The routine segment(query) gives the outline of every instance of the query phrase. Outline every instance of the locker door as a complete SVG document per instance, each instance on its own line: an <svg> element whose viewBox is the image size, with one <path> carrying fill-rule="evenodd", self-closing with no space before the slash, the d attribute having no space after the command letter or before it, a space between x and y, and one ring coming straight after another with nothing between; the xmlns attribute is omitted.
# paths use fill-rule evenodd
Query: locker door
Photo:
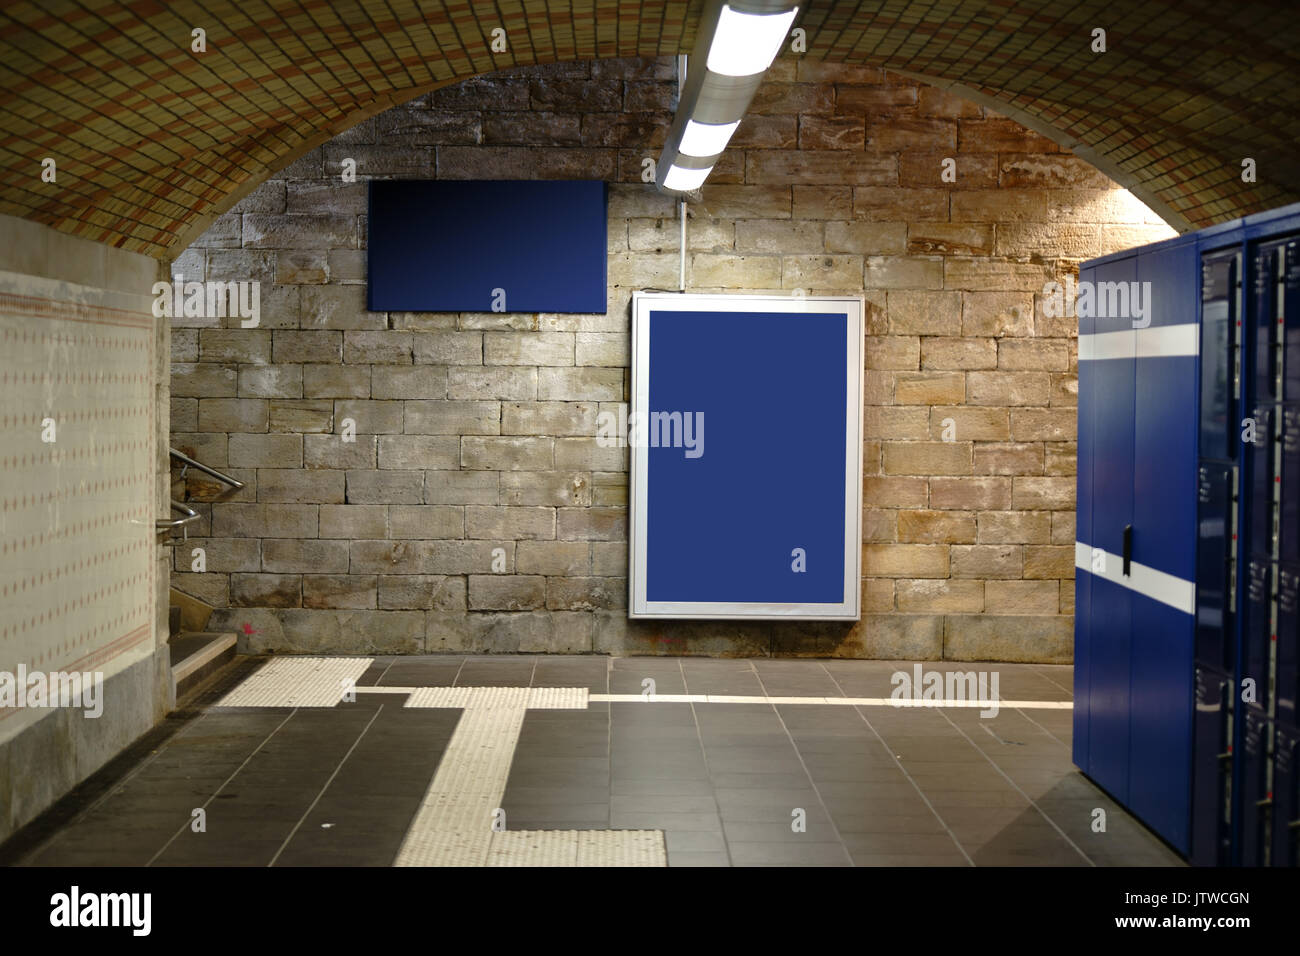
<svg viewBox="0 0 1300 956"><path fill-rule="evenodd" d="M1136 363L1132 563L1188 582L1195 581L1195 516L1197 508L1196 421L1188 410L1195 407L1198 358L1196 354L1196 285L1199 262L1193 245L1185 245L1138 253L1139 280L1150 283L1150 333L1140 332ZM1132 596L1130 699L1130 807L1141 820L1185 853L1188 839L1193 691L1194 618L1189 589L1153 589L1145 581Z"/></svg>
<svg viewBox="0 0 1300 956"><path fill-rule="evenodd" d="M1300 726L1297 714L1300 695L1300 565L1282 562L1278 565L1277 608L1275 716L1280 723L1293 728Z"/></svg>
<svg viewBox="0 0 1300 956"><path fill-rule="evenodd" d="M1261 866L1266 864L1266 848L1269 842L1270 802L1268 798L1269 788L1269 759L1271 726L1267 716L1251 705L1244 708L1245 720L1241 760L1240 823L1239 864L1245 866Z"/></svg>
<svg viewBox="0 0 1300 956"><path fill-rule="evenodd" d="M1281 421L1281 438L1278 448L1280 460L1280 480L1276 482L1280 487L1280 507L1278 515L1278 552L1281 560L1300 561L1300 403L1293 402L1279 406Z"/></svg>
<svg viewBox="0 0 1300 956"><path fill-rule="evenodd" d="M1300 867L1300 765L1300 730L1278 726L1275 739L1274 798L1272 836L1272 865L1276 867Z"/></svg>
<svg viewBox="0 0 1300 956"><path fill-rule="evenodd" d="M1200 367L1200 431L1199 454L1202 459L1230 460L1235 454L1237 429L1236 377L1235 373L1238 308L1237 304L1238 252L1230 250L1204 255L1202 263L1202 290Z"/></svg>
<svg viewBox="0 0 1300 956"><path fill-rule="evenodd" d="M1192 816L1190 860L1198 866L1221 866L1229 864L1231 846L1228 814L1231 803L1231 761L1230 742L1232 734L1231 717L1232 683L1227 676L1198 665L1196 675L1195 743L1193 754Z"/></svg>
<svg viewBox="0 0 1300 956"><path fill-rule="evenodd" d="M1271 606L1273 591L1274 564L1270 560L1256 556L1247 561L1244 584L1245 588L1242 634L1242 650L1243 678L1253 681L1254 701L1249 701L1267 712L1269 707L1269 693L1272 638Z"/></svg>
<svg viewBox="0 0 1300 956"><path fill-rule="evenodd" d="M1300 401L1300 240L1292 239L1287 242L1285 253L1283 348L1283 397L1285 401L1292 402Z"/></svg>
<svg viewBox="0 0 1300 956"><path fill-rule="evenodd" d="M1198 663L1230 674L1235 668L1234 619L1230 597L1234 515L1232 466L1215 462L1202 462L1199 468L1196 561L1196 659Z"/></svg>
<svg viewBox="0 0 1300 956"><path fill-rule="evenodd" d="M1124 804L1129 800L1129 734L1131 659L1132 591L1114 580L1121 568L1115 567L1125 550L1126 531L1133 523L1135 431L1135 368L1136 340L1130 316L1098 317L1094 320L1096 333L1111 337L1106 354L1114 356L1093 361L1093 453L1091 467L1091 547L1106 551L1107 573L1092 576L1091 591L1089 682L1089 771L1094 780ZM1098 266L1093 272L1094 282L1129 282L1136 280L1136 260L1130 258Z"/></svg>
<svg viewBox="0 0 1300 956"><path fill-rule="evenodd" d="M1278 388L1281 355L1278 350L1280 342L1278 281L1280 273L1280 256L1283 244L1274 242L1258 246L1253 252L1249 317L1251 332L1249 344L1251 372L1250 378L1249 401L1256 404L1271 403L1282 399Z"/></svg>
<svg viewBox="0 0 1300 956"><path fill-rule="evenodd" d="M1247 491L1245 504L1247 536L1241 553L1271 557L1274 552L1274 536L1275 530L1273 497L1275 454L1279 444L1276 434L1280 425L1279 406L1267 404L1254 407L1250 417L1255 422L1256 440L1244 446L1244 457L1248 457L1246 473Z"/></svg>

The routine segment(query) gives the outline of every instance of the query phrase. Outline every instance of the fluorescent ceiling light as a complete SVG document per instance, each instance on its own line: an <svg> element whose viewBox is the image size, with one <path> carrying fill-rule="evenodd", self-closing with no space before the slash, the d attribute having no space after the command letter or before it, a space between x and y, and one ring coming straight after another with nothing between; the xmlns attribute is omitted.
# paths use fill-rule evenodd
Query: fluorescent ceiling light
<svg viewBox="0 0 1300 956"><path fill-rule="evenodd" d="M664 180L664 188L668 190L687 192L700 188L713 168L691 169L681 167L674 164L669 168Z"/></svg>
<svg viewBox="0 0 1300 956"><path fill-rule="evenodd" d="M706 60L707 70L727 76L740 77L753 75L765 71L771 64L782 44L798 11L798 7L784 13L763 15L738 12L724 3Z"/></svg>
<svg viewBox="0 0 1300 956"><path fill-rule="evenodd" d="M682 135L678 151L684 155L699 158L707 158L722 153L740 121L723 124L704 124L691 119L687 123Z"/></svg>

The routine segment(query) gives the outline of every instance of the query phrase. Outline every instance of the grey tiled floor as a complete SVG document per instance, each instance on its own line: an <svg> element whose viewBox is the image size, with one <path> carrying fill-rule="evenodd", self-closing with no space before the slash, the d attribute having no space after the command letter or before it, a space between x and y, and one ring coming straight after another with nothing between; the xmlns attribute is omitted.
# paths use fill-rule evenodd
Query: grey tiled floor
<svg viewBox="0 0 1300 956"><path fill-rule="evenodd" d="M991 719L970 708L905 708L807 704L593 701L586 710L528 711L513 759L502 805L509 829L656 829L664 831L669 866L1182 865L1178 857L1073 768L1070 758L1071 710L1003 708ZM453 709L404 709L402 694L366 693L365 686L586 686L592 693L641 694L646 677L654 680L656 694L819 697L890 697L890 674L913 667L905 662L518 657L380 657L359 682L357 701L330 709L205 709L62 827L52 831L19 862L35 865L391 865L461 714ZM1003 700L1069 700L1072 679L1069 666L927 663L926 670L997 670ZM189 824L194 807L206 808L207 833L195 833ZM1106 809L1106 833L1092 832L1093 810Z"/></svg>

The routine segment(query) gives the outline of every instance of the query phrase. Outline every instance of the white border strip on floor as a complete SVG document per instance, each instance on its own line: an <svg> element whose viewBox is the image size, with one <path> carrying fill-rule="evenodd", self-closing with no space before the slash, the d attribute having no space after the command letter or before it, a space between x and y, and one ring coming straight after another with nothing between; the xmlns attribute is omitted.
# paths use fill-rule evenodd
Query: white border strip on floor
<svg viewBox="0 0 1300 956"><path fill-rule="evenodd" d="M638 694L590 694L590 702L705 703L786 705L831 705L858 706L988 708L995 703L1000 708L1025 709L1073 709L1072 701L1030 700L1005 700L987 701L959 699L918 700L910 698L824 697L780 697L692 694L655 694L649 697Z"/></svg>
<svg viewBox="0 0 1300 956"><path fill-rule="evenodd" d="M647 703L699 703L789 705L816 705L918 707L965 707L988 708L992 702L1001 708L1024 709L1073 709L1072 701L1046 700L1007 700L987 701L959 699L932 699L851 697L714 695L710 694L657 694L646 696L638 693L620 694L593 694L584 699L591 702ZM461 690L457 688L427 688L384 686L357 686L356 693L408 694L413 696L407 707L462 707L462 703L453 700L454 695L428 693L432 690ZM542 706L530 702L529 707ZM565 706L578 706L576 702Z"/></svg>
<svg viewBox="0 0 1300 956"><path fill-rule="evenodd" d="M1126 576L1122 573L1123 565L1122 556L1099 549L1104 556L1104 571L1094 570L1092 558L1093 548L1084 542L1075 540L1075 568L1106 580L1190 615L1195 613L1195 583L1136 562L1130 562L1130 575Z"/></svg>

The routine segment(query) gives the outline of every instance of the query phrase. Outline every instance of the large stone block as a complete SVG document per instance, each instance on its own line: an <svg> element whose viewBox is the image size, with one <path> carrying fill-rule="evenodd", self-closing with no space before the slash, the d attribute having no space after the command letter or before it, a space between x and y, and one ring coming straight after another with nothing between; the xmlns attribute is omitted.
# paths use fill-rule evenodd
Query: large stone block
<svg viewBox="0 0 1300 956"><path fill-rule="evenodd" d="M371 312L366 309L365 286L361 285L304 286L300 294L300 324L302 329L353 330L383 331L388 323L383 312Z"/></svg>
<svg viewBox="0 0 1300 956"><path fill-rule="evenodd" d="M558 402L543 402L531 403L505 402L501 407L501 434L510 435L590 436L595 434L597 421L597 407L596 403Z"/></svg>
<svg viewBox="0 0 1300 956"><path fill-rule="evenodd" d="M993 369L998 366L998 343L991 338L975 338L932 336L922 339L921 368L960 370Z"/></svg>
<svg viewBox="0 0 1300 956"><path fill-rule="evenodd" d="M271 400L268 404L268 426L270 431L277 432L320 433L330 432L333 427L333 403L329 401L305 400Z"/></svg>
<svg viewBox="0 0 1300 956"><path fill-rule="evenodd" d="M516 546L516 568L519 574L534 575L585 577L592 572L588 542L571 542L548 540L521 540Z"/></svg>
<svg viewBox="0 0 1300 956"><path fill-rule="evenodd" d="M496 472L444 470L430 470L426 472L425 491L425 502L429 504L481 504L494 505L501 502L500 485L501 474Z"/></svg>
<svg viewBox="0 0 1300 956"><path fill-rule="evenodd" d="M301 576L292 574L233 573L230 579L230 602L232 607L277 608L301 607Z"/></svg>
<svg viewBox="0 0 1300 956"><path fill-rule="evenodd" d="M937 510L1006 510L1011 507L1012 493L1012 479L1003 477L943 477L937 476L930 479L930 507Z"/></svg>
<svg viewBox="0 0 1300 956"><path fill-rule="evenodd" d="M447 391L447 369L436 366L411 366L394 365L390 366L375 366L371 372L371 396L375 399L410 399L425 400L444 399Z"/></svg>
<svg viewBox="0 0 1300 956"><path fill-rule="evenodd" d="M319 507L315 505L273 504L225 503L212 504L212 533L215 538L309 538L317 536Z"/></svg>
<svg viewBox="0 0 1300 956"><path fill-rule="evenodd" d="M302 372L302 365L246 365L240 367L238 378L238 394L240 398L282 398L295 399L303 397Z"/></svg>
<svg viewBox="0 0 1300 956"><path fill-rule="evenodd" d="M510 506L563 506L578 507L592 504L592 477L590 473L578 471L559 471L555 472L503 472L500 479L502 504Z"/></svg>
<svg viewBox="0 0 1300 956"><path fill-rule="evenodd" d="M262 571L283 574L311 572L345 574L349 569L348 542L339 540L296 539L268 539L262 543Z"/></svg>
<svg viewBox="0 0 1300 956"><path fill-rule="evenodd" d="M627 582L625 578L596 577L554 576L547 578L546 607L553 611L592 611L600 609L610 609L627 608Z"/></svg>
<svg viewBox="0 0 1300 956"><path fill-rule="evenodd" d="M503 471L552 471L555 467L555 439L546 437L489 437L467 436L461 439L461 468L468 469Z"/></svg>
<svg viewBox="0 0 1300 956"><path fill-rule="evenodd" d="M377 436L357 435L353 441L343 441L340 435L311 434L302 436L304 465L309 468L352 469L372 469L376 467L376 456Z"/></svg>
<svg viewBox="0 0 1300 956"><path fill-rule="evenodd" d="M895 592L898 611L905 613L979 613L985 610L984 582L968 580L936 580L932 579L910 580L895 580Z"/></svg>
<svg viewBox="0 0 1300 956"><path fill-rule="evenodd" d="M464 611L467 607L466 579L462 577L438 575L378 575L378 607L385 609L426 609L440 611Z"/></svg>
<svg viewBox="0 0 1300 956"><path fill-rule="evenodd" d="M269 434L233 434L229 436L227 464L234 467L291 469L301 467L303 463L303 437L299 435Z"/></svg>
<svg viewBox="0 0 1300 956"><path fill-rule="evenodd" d="M352 470L346 472L346 486L347 504L420 504L423 500L424 471L420 470L381 470ZM321 472L343 478L344 472ZM380 460L382 465L384 457L381 445ZM343 502L341 494L335 501Z"/></svg>
<svg viewBox="0 0 1300 956"><path fill-rule="evenodd" d="M339 400L332 403L333 419L337 424L337 429L328 429L341 432L347 419L354 423L357 434L381 435L385 436L401 434L403 430L404 403L396 400L383 401L347 400Z"/></svg>
<svg viewBox="0 0 1300 956"><path fill-rule="evenodd" d="M1016 510L1066 510L1073 509L1075 502L1076 482L1073 477L1016 477L1014 481L1013 499Z"/></svg>
<svg viewBox="0 0 1300 956"><path fill-rule="evenodd" d="M423 540L446 539L463 539L466 535L464 508L457 505L422 505L392 504L389 508L388 536L393 539L416 539Z"/></svg>
<svg viewBox="0 0 1300 956"><path fill-rule="evenodd" d="M484 333L477 331L432 330L415 334L412 338L415 362L433 365L483 365L483 349Z"/></svg>
<svg viewBox="0 0 1300 956"><path fill-rule="evenodd" d="M388 508L384 505L327 505L321 505L319 517L319 537L323 539L376 539L386 537Z"/></svg>
<svg viewBox="0 0 1300 956"><path fill-rule="evenodd" d="M1018 545L952 545L951 550L951 575L955 578L998 579L1021 579L1023 575L1023 548Z"/></svg>
<svg viewBox="0 0 1300 956"><path fill-rule="evenodd" d="M557 527L556 537L561 540L585 540L626 541L628 510L621 508L591 508L556 508Z"/></svg>
<svg viewBox="0 0 1300 956"><path fill-rule="evenodd" d="M495 368L451 367L448 371L448 385L447 398L455 400L518 400L531 401L537 398L538 382L538 369L531 367L499 367Z"/></svg>
<svg viewBox="0 0 1300 956"><path fill-rule="evenodd" d="M1042 443L989 443L976 445L974 460L974 473L981 475L1037 475L1043 472L1044 454Z"/></svg>
<svg viewBox="0 0 1300 956"><path fill-rule="evenodd" d="M501 432L501 405L494 401L433 401L418 400L405 402L404 430L409 435L495 435Z"/></svg>
<svg viewBox="0 0 1300 956"><path fill-rule="evenodd" d="M945 545L899 544L882 544L864 544L863 553L863 576L901 578L947 578L949 571L949 547Z"/></svg>
<svg viewBox="0 0 1300 956"><path fill-rule="evenodd" d="M556 535L556 522L555 509L550 507L531 507L485 506L471 505L465 507L465 537L471 539L554 539Z"/></svg>
<svg viewBox="0 0 1300 956"><path fill-rule="evenodd" d="M882 471L888 475L962 475L971 473L972 447L970 442L887 441L882 444Z"/></svg>
<svg viewBox="0 0 1300 956"><path fill-rule="evenodd" d="M1044 663L1071 663L1073 647L1073 619L1067 616L1001 615L954 615L946 617L944 625L943 656L945 660L995 661Z"/></svg>
<svg viewBox="0 0 1300 956"><path fill-rule="evenodd" d="M933 221L940 222L947 221L949 217L949 192L945 189L922 189L887 186L860 185L853 188L853 218L874 221L907 222Z"/></svg>
<svg viewBox="0 0 1300 956"><path fill-rule="evenodd" d="M1047 406L1050 395L1050 380L1047 372L972 371L967 374L967 403L974 405L1017 406Z"/></svg>
<svg viewBox="0 0 1300 956"><path fill-rule="evenodd" d="M309 399L332 398L368 398L370 394L372 369L368 366L314 365L303 365L303 397ZM341 351L341 337L338 344Z"/></svg>
<svg viewBox="0 0 1300 956"><path fill-rule="evenodd" d="M344 473L340 471L297 469L275 469L263 468L258 471L258 497L261 502L302 504L307 503L342 503L344 499Z"/></svg>
<svg viewBox="0 0 1300 956"><path fill-rule="evenodd" d="M515 611L540 609L546 606L546 578L538 576L490 574L486 575L470 575L468 581L468 605L471 610L490 610Z"/></svg>
<svg viewBox="0 0 1300 956"><path fill-rule="evenodd" d="M897 513L897 540L901 543L941 544L946 543L974 543L976 539L976 515L970 512L921 510L902 510Z"/></svg>
<svg viewBox="0 0 1300 956"><path fill-rule="evenodd" d="M1048 542L1051 531L1051 514L1047 512L1021 511L996 511L983 513L978 516L978 529L977 542L981 544L1043 544Z"/></svg>
<svg viewBox="0 0 1300 956"><path fill-rule="evenodd" d="M990 614L1022 614L1053 615L1058 612L1060 600L1060 581L1015 581L1003 580L999 581L988 581L985 586L986 612Z"/></svg>
<svg viewBox="0 0 1300 956"><path fill-rule="evenodd" d="M376 607L376 575L328 574L304 574L302 582L302 607L307 608L330 609L368 609Z"/></svg>

